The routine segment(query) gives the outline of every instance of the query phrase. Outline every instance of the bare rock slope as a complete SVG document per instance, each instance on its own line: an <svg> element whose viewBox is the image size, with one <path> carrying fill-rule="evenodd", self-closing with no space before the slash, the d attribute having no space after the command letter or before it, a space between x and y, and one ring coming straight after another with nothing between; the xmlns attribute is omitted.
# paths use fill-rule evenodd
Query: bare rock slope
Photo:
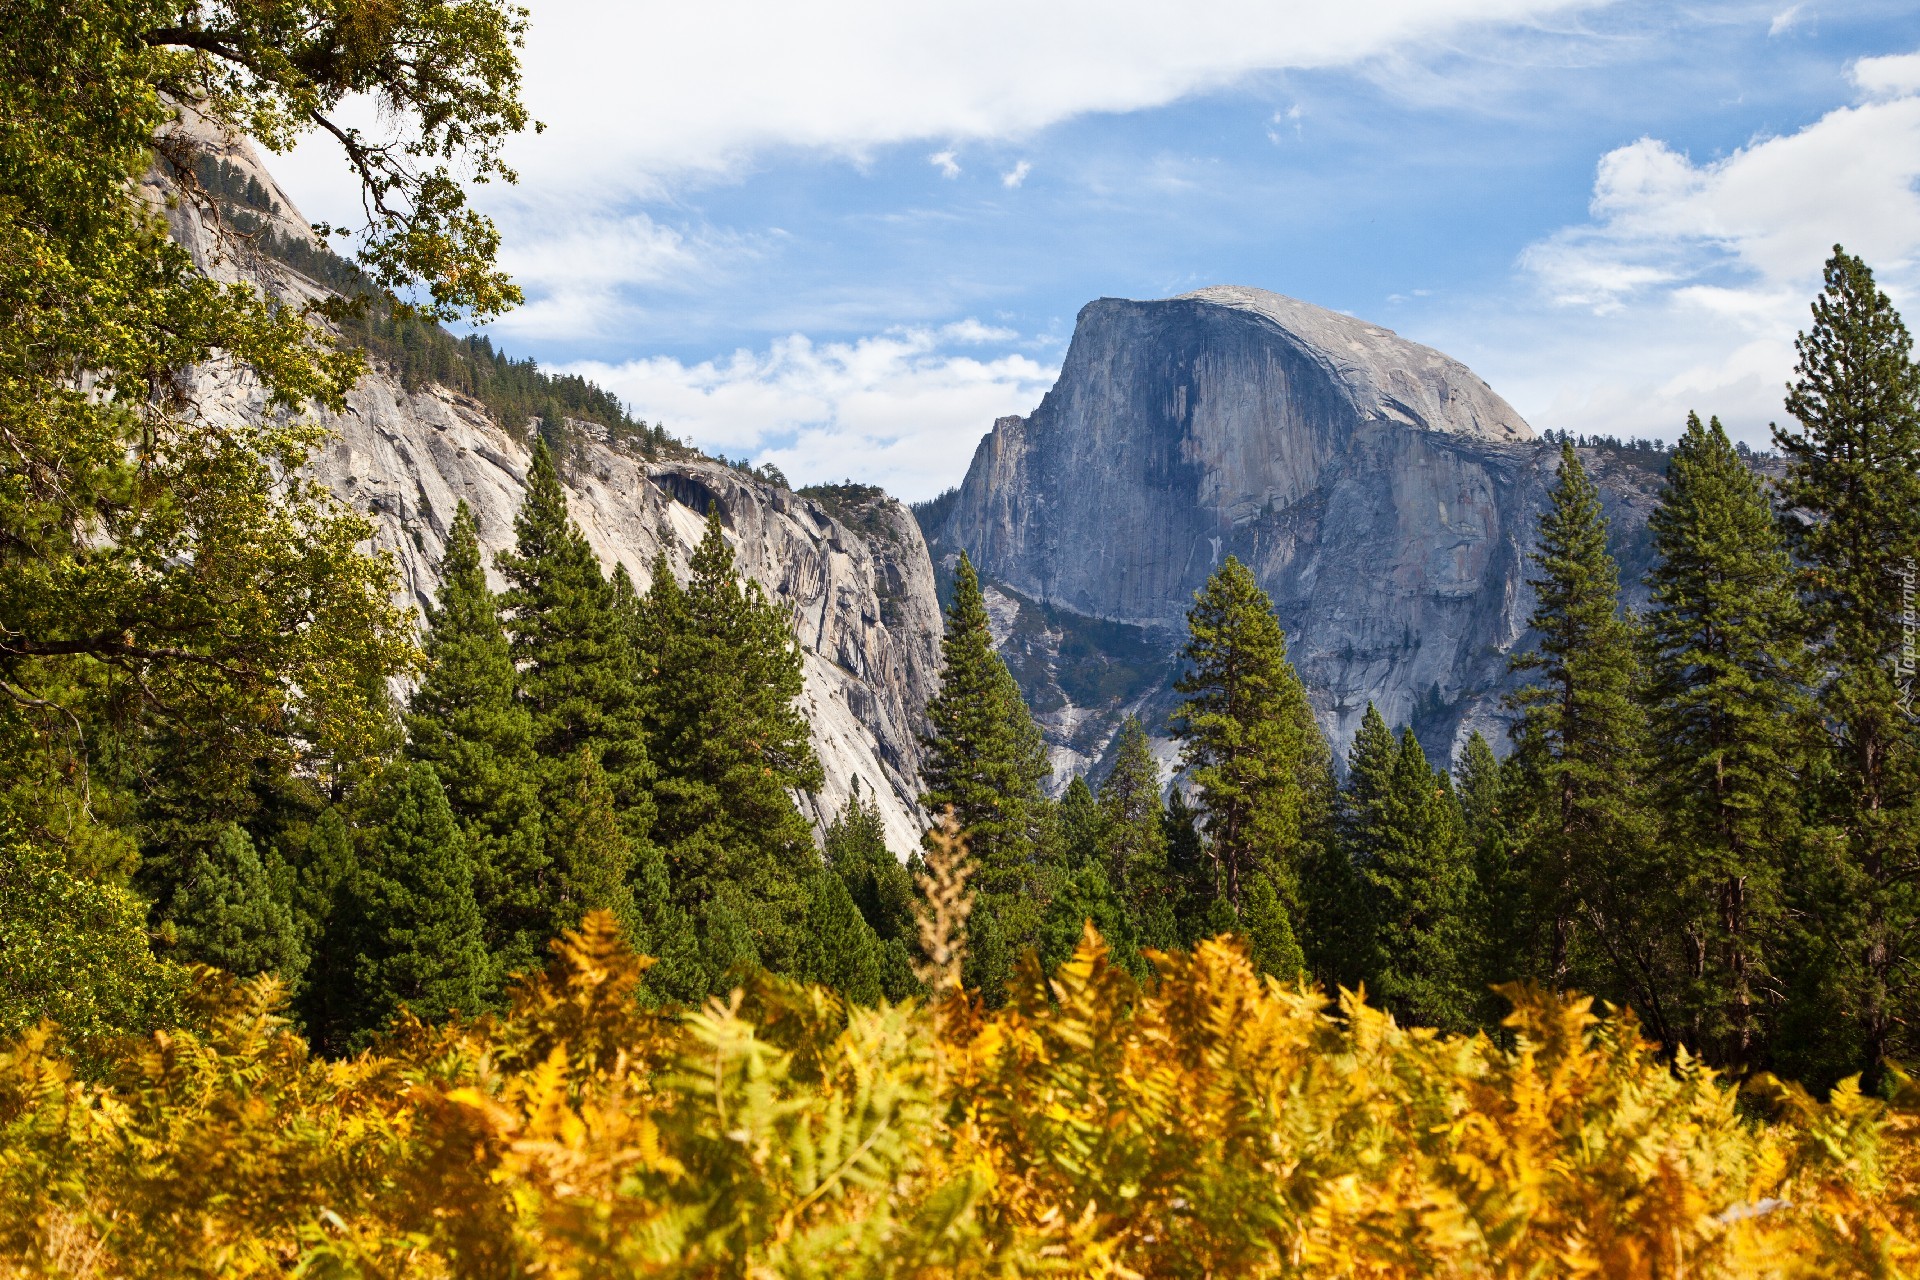
<svg viewBox="0 0 1920 1280"><path fill-rule="evenodd" d="M574 433L587 437L566 468L570 508L609 571L622 563L643 591L659 549L683 580L709 505L717 506L741 570L789 612L806 655L803 706L827 780L820 794L803 799L818 827L830 822L855 787L876 798L897 856L916 847L923 824L916 797L925 706L937 686L941 621L928 554L917 522L904 506L882 495L844 501L831 511L821 503L710 460L649 461L606 440L604 432L576 420ZM314 476L375 522L377 547L394 555L407 600L423 606L432 598L447 533L460 500L473 507L487 556L509 546L529 461L526 424L495 423L478 402L433 385L409 392L395 372L377 362L349 396L346 413L321 415L331 439L311 463ZM175 235L214 277L257 282L285 297L312 297L323 287L252 250L243 237L218 234L184 200L168 211ZM267 407L252 380L213 367L200 373L199 398L204 411L234 419L257 418ZM275 231L307 236L305 222L248 145L209 134L206 140L223 158L257 179L272 198ZM150 178L153 199L164 203L170 192Z"/></svg>
<svg viewBox="0 0 1920 1280"><path fill-rule="evenodd" d="M1524 643L1533 600L1526 565L1558 452L1537 442L1521 417L1463 364L1378 326L1261 290L1222 286L1163 301L1098 300L1083 309L1059 380L1032 415L996 421L958 491L920 509L936 559L967 551L1003 602L995 611L1002 644L1055 747L1056 782L1100 759L1124 713L1141 712L1151 731L1164 733L1176 658L1192 596L1227 555L1238 555L1273 598L1295 661L1335 749L1343 753L1371 700L1391 723L1411 723L1431 754L1446 756L1476 727L1504 747L1500 696L1512 686L1507 655ZM1655 477L1606 463L1600 477L1629 579L1644 565L1644 519Z"/></svg>

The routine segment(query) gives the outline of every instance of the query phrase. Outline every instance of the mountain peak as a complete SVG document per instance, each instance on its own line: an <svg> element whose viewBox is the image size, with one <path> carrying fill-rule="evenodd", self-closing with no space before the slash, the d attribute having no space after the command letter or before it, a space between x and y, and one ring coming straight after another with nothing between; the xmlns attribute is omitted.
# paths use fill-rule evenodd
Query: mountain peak
<svg viewBox="0 0 1920 1280"><path fill-rule="evenodd" d="M1226 308L1252 315L1273 326L1322 363L1348 393L1362 418L1385 419L1420 428L1495 442L1531 441L1535 434L1522 417L1467 366L1437 350L1412 341L1383 326L1267 290L1237 285L1216 285L1169 299Z"/></svg>

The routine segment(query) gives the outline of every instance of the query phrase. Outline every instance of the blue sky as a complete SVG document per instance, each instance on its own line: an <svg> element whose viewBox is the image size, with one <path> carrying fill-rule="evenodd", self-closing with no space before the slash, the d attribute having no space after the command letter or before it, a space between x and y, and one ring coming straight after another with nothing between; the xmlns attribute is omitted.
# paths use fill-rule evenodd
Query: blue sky
<svg viewBox="0 0 1920 1280"><path fill-rule="evenodd" d="M530 304L493 327L507 349L598 378L650 418L712 449L777 462L798 482L855 476L918 499L956 482L994 415L1030 410L1057 371L1078 307L1098 296L1159 297L1218 282L1257 285L1366 317L1467 360L1539 428L1673 436L1689 407L1721 414L1740 437L1763 442L1826 247L1839 240L1868 257L1899 302L1920 299L1920 10L1914 3L1583 3L1578 0L1352 0L1348 5L979 0L960 4L827 0L802 8L739 0L670 8L534 1L526 97L549 130L515 144L523 185L485 193ZM325 146L309 143L273 165L309 217L339 216L346 188Z"/></svg>

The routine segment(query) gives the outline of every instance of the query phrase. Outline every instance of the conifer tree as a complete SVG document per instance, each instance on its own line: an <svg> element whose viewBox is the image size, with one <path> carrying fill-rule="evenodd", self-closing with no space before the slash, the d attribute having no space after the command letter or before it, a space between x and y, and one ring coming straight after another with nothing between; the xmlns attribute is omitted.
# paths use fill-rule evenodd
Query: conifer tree
<svg viewBox="0 0 1920 1280"><path fill-rule="evenodd" d="M1370 700L1348 752L1347 778L1337 798L1334 828L1312 888L1311 933L1316 968L1329 987L1355 988L1364 982L1377 987L1377 975L1384 965L1374 908L1379 904L1367 881L1370 866L1377 860L1398 754L1397 743L1377 707Z"/></svg>
<svg viewBox="0 0 1920 1280"><path fill-rule="evenodd" d="M1306 969L1306 961L1293 930L1290 913L1265 872L1256 872L1249 882L1241 914L1240 931L1246 938L1251 958L1256 970L1289 983L1295 982Z"/></svg>
<svg viewBox="0 0 1920 1280"><path fill-rule="evenodd" d="M1101 861L1101 850L1104 843L1103 814L1084 775L1075 774L1060 799L1057 811L1064 869L1073 872Z"/></svg>
<svg viewBox="0 0 1920 1280"><path fill-rule="evenodd" d="M212 965L243 977L275 972L291 985L297 984L306 965L306 954L290 905L276 896L268 870L247 833L236 825L228 825L209 846L200 847L175 893L168 914L182 959Z"/></svg>
<svg viewBox="0 0 1920 1280"><path fill-rule="evenodd" d="M846 806L829 826L825 839L825 865L846 884L849 895L880 942L881 991L889 1000L898 1001L919 993L921 987L913 972L917 932L914 910L914 888L910 873L887 848L881 816L876 802L862 797L857 782Z"/></svg>
<svg viewBox="0 0 1920 1280"><path fill-rule="evenodd" d="M1403 730L1365 833L1365 858L1358 864L1371 930L1372 969L1368 985L1380 1001L1405 1023L1456 1031L1467 1029L1475 998L1465 985L1470 937L1466 927L1472 884L1472 865L1459 808L1447 777L1432 770L1412 730Z"/></svg>
<svg viewBox="0 0 1920 1280"><path fill-rule="evenodd" d="M516 548L496 561L510 585L500 602L505 609L512 656L520 671L521 695L531 716L534 747L546 762L567 761L582 745L592 748L609 778L624 829L633 840L645 839L652 822L651 773L641 719L639 675L628 627L594 551L568 513L565 491L544 440L535 440L524 500L515 520Z"/></svg>
<svg viewBox="0 0 1920 1280"><path fill-rule="evenodd" d="M1456 789L1473 861L1473 891L1467 915L1473 943L1469 989L1476 997L1476 1018L1485 1025L1498 1021L1505 1004L1487 988L1513 981L1527 970L1522 950L1525 928L1526 885L1515 862L1502 765L1483 736L1477 731L1471 733L1458 765Z"/></svg>
<svg viewBox="0 0 1920 1280"><path fill-rule="evenodd" d="M575 928L588 911L607 910L621 923L634 949L647 953L651 943L636 908L631 882L635 859L633 848L618 821L610 785L591 748L583 745L568 760L556 762L547 823L549 848L561 887L555 920L560 928Z"/></svg>
<svg viewBox="0 0 1920 1280"><path fill-rule="evenodd" d="M1064 875L1047 906L1037 950L1044 971L1051 974L1071 957L1089 921L1108 945L1111 961L1139 977L1145 972L1131 920L1100 862L1092 861Z"/></svg>
<svg viewBox="0 0 1920 1280"><path fill-rule="evenodd" d="M1181 946L1174 899L1169 883L1167 843L1159 766L1151 751L1145 729L1137 717L1129 716L1121 727L1114 766L1102 782L1099 794L1103 825L1104 864L1109 882L1128 914L1141 947L1166 950Z"/></svg>
<svg viewBox="0 0 1920 1280"><path fill-rule="evenodd" d="M1050 771L1042 739L1005 664L993 647L984 598L970 560L962 553L956 572L953 602L946 613L941 688L929 705L922 805L937 815L950 807L969 844L974 864L975 905L970 921L966 981L997 1002L1016 955L1039 940L1042 904L1048 888L1048 805L1040 787Z"/></svg>
<svg viewBox="0 0 1920 1280"><path fill-rule="evenodd" d="M480 917L473 894L474 868L433 767L420 763L395 763L376 781L352 893L356 959L352 970L357 993L355 1027L363 1035L382 1026L404 1005L424 1019L480 1011L494 973L482 942Z"/></svg>
<svg viewBox="0 0 1920 1280"><path fill-rule="evenodd" d="M1214 916L1214 904L1219 898L1214 864L1206 855L1204 840L1199 828L1200 816L1187 799L1184 790L1177 784L1171 789L1163 821L1166 847L1168 896L1174 921L1175 946L1186 950L1211 934L1208 927Z"/></svg>
<svg viewBox="0 0 1920 1280"><path fill-rule="evenodd" d="M794 797L819 788L823 779L807 723L793 706L803 689L803 659L790 622L753 581L741 582L718 510L713 508L691 562L691 578L683 588L658 559L654 579L630 626L648 682L644 716L658 763L654 838L667 858L676 898L684 910L697 911L728 884L736 895L725 907L753 937L756 962L782 972L789 966L818 859L809 826Z"/></svg>
<svg viewBox="0 0 1920 1280"><path fill-rule="evenodd" d="M1920 920L1920 733L1915 717L1913 594L1920 567L1920 379L1908 330L1863 261L1837 246L1825 269L1825 289L1813 304L1814 326L1795 341L1799 357L1786 405L1799 427L1775 430L1774 440L1788 461L1782 501L1810 518L1787 523L1800 575L1806 619L1824 675L1814 690L1821 719L1827 727L1825 815L1837 832L1839 857L1804 895L1813 933L1825 940L1837 972L1830 993L1853 993L1868 1088L1883 1084L1886 1060L1909 1050L1920 1007L1920 961L1913 944Z"/></svg>
<svg viewBox="0 0 1920 1280"><path fill-rule="evenodd" d="M353 977L357 955L353 895L359 862L353 834L340 803L326 807L313 823L295 879L293 912L310 961L295 1004L309 1039L325 1054L344 1053L359 997Z"/></svg>
<svg viewBox="0 0 1920 1280"><path fill-rule="evenodd" d="M552 874L540 827L540 761L534 747L532 717L518 697L514 660L482 562L476 519L462 500L449 530L436 605L427 612L426 674L411 700L406 720L409 758L433 765L475 865L475 894L482 916L484 941L501 976L533 968L544 959L546 942L560 929L558 877Z"/></svg>
<svg viewBox="0 0 1920 1280"><path fill-rule="evenodd" d="M1286 658L1285 638L1267 596L1244 565L1231 555L1197 595L1188 616L1190 639L1183 653L1189 668L1175 687L1188 697L1176 713L1175 733L1183 742L1183 766L1202 798L1209 855L1216 864L1221 893L1237 913L1248 878L1263 870L1292 914L1299 913L1299 877L1313 831L1326 814L1326 747L1295 671Z"/></svg>
<svg viewBox="0 0 1920 1280"><path fill-rule="evenodd" d="M1633 986L1631 901L1648 842L1638 795L1644 772L1644 718L1636 697L1639 674L1634 629L1619 611L1617 566L1607 547L1607 523L1595 486L1570 443L1562 443L1558 475L1533 559L1541 576L1527 580L1538 595L1529 623L1541 637L1538 650L1514 657L1513 668L1537 674L1511 701L1521 716L1513 732L1527 827L1525 842L1532 914L1547 935L1538 942L1547 982L1564 987L1578 960L1575 932L1579 920L1599 921L1589 942L1607 957L1576 974L1583 988L1618 997L1622 986ZM1656 1001L1634 1001L1641 1014L1657 1025L1660 1011Z"/></svg>
<svg viewBox="0 0 1920 1280"><path fill-rule="evenodd" d="M1687 1044L1726 1066L1747 1066L1758 1048L1761 992L1772 987L1773 950L1782 923L1784 859L1797 826L1803 642L1789 560L1778 524L1759 478L1741 461L1716 418L1706 427L1692 414L1668 468L1668 485L1649 521L1659 561L1648 577L1654 598L1645 623L1649 661L1652 776L1663 821L1661 887L1672 899L1661 915L1685 943L1676 980L1679 1028Z"/></svg>
<svg viewBox="0 0 1920 1280"><path fill-rule="evenodd" d="M815 874L808 887L808 904L793 966L795 977L831 988L851 1003L873 1005L882 998L882 948L876 936L857 908L844 882L836 875L824 869Z"/></svg>

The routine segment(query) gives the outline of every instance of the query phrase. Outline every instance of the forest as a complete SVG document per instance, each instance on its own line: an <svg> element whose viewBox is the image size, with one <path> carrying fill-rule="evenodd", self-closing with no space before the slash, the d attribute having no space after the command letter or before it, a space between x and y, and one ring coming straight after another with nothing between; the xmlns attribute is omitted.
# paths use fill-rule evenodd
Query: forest
<svg viewBox="0 0 1920 1280"><path fill-rule="evenodd" d="M1345 760L1335 761L1260 585L1230 557L1194 597L1172 721L1125 724L1110 769L1051 788L1044 743L993 638L978 576L958 559L925 737L923 847L889 850L873 800L856 794L818 840L798 801L820 787L791 620L735 563L724 510L710 508L685 581L660 557L643 583L603 567L566 505L569 417L677 448L592 385L552 379L437 325L513 306L492 223L468 206L455 172L512 181L499 147L530 123L517 94L524 12L490 2L176 9L132 0L23 1L0 65L0 1004L0 1275L876 1275L1901 1274L1920 1250L1920 1099L1905 1071L1920 1043L1920 724L1913 707L1920 516L1920 373L1905 324L1863 260L1834 247L1766 460L1694 416L1672 446L1556 438L1557 478L1539 528L1510 742L1473 737L1448 761L1371 709ZM488 564L463 506L424 618L404 609L366 518L303 478L316 405L336 410L373 358L473 396L525 432L532 459L512 548ZM207 218L238 218L265 198L169 127L180 101L271 146L309 125L337 131L367 191L371 218L350 270L359 310L286 301L202 274L127 177L156 170ZM1647 610L1628 612L1584 448L1646 453L1663 467ZM406 153L366 146L331 113L371 85L407 107L419 131ZM238 427L199 414L194 371L231 365L260 380L273 411ZM1150 749L1156 734L1179 744L1172 777Z"/></svg>

